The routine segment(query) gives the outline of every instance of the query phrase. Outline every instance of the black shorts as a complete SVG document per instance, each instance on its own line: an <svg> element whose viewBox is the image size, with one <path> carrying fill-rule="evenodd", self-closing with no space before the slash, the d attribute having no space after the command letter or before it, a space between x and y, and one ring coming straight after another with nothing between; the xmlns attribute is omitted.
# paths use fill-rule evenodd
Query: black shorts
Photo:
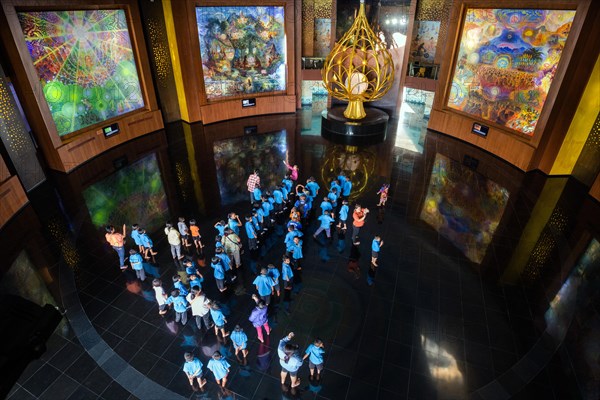
<svg viewBox="0 0 600 400"><path fill-rule="evenodd" d="M225 288L224 279L215 279L218 289L223 290Z"/></svg>
<svg viewBox="0 0 600 400"><path fill-rule="evenodd" d="M201 240L201 236L192 236L193 241L196 242L200 242Z"/></svg>
<svg viewBox="0 0 600 400"><path fill-rule="evenodd" d="M318 364L314 364L313 362L309 360L309 369L312 370L316 368L320 373L323 369L323 363Z"/></svg>
<svg viewBox="0 0 600 400"><path fill-rule="evenodd" d="M377 259L378 257L379 252L373 251L372 252L372 258Z"/></svg>

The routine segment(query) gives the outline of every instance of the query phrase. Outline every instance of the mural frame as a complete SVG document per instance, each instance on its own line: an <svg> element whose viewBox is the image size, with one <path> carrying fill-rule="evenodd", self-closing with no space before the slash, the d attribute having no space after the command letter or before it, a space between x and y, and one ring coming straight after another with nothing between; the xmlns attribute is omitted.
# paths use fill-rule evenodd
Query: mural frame
<svg viewBox="0 0 600 400"><path fill-rule="evenodd" d="M288 76L290 67L289 58L288 43L289 39L287 33L289 27L287 22L288 16L286 8L284 3L276 4L262 4L258 1L254 1L249 4L229 4L225 2L219 5L207 3L195 4L195 14L196 22L198 29L198 14L200 9L221 8L236 8L243 12L243 9L272 8L281 8L281 12L283 13L282 20L283 35L281 47L285 53L283 63L284 75L282 79L284 86L281 90L259 91L229 95L209 96L207 89L204 60L205 55L201 51L202 46L200 43L200 34L197 29L199 47L197 49L200 63L204 96L209 104L219 102L251 97L260 97L285 94L288 86ZM234 51L238 50L233 47ZM252 54L249 55L253 59Z"/></svg>
<svg viewBox="0 0 600 400"><path fill-rule="evenodd" d="M556 87L560 85L560 77L558 72L565 69L565 63L568 63L569 55L567 51L569 43L572 45L574 34L571 33L578 15L577 10L570 7L553 7L549 4L550 7L543 7L532 8L524 6L496 8L499 5L487 7L482 4L473 5L467 4L463 4L459 26L455 39L454 48L451 67L448 71L443 106L445 110L451 111L468 117L481 122L515 134L526 139L531 138L536 134L538 125L541 120L543 115L548 109L547 104L551 98L553 92L556 92ZM560 53L558 62L555 66L555 71L535 122L535 127L531 133L526 133L522 131L477 115L451 106L450 101L454 79L459 69L458 65L460 60L462 45L465 35L465 29L470 10L505 11L529 10L574 12L569 32L563 43L563 47ZM478 46L482 47L483 42L478 41ZM499 34L496 38L500 38ZM477 64L481 64L478 60Z"/></svg>

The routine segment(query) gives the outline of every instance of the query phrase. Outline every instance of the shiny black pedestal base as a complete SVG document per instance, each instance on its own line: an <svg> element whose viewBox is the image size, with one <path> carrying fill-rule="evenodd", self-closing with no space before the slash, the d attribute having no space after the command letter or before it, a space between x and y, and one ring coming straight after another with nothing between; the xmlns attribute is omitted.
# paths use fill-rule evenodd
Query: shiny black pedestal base
<svg viewBox="0 0 600 400"><path fill-rule="evenodd" d="M378 143L385 140L389 117L387 113L378 109L372 108L365 109L367 116L359 120L353 120L346 118L343 114L345 107L338 107L323 111L322 116L321 134L324 138L339 143L351 145L364 144L371 144Z"/></svg>

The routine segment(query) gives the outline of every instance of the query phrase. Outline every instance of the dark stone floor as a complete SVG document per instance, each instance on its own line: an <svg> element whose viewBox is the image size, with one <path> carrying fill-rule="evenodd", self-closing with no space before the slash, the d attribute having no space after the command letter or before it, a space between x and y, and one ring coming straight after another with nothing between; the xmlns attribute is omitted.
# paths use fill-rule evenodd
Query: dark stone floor
<svg viewBox="0 0 600 400"><path fill-rule="evenodd" d="M234 398L239 399L311 398L326 399L503 399L577 399L598 389L591 368L576 360L583 348L573 335L596 335L598 289L588 290L566 298L578 306L558 306L556 296L577 266L598 224L599 208L577 182L563 178L547 178L538 173L523 174L495 157L456 140L430 132L422 139L423 155L394 147L394 124L383 144L354 148L331 144L316 136L301 135L295 115L258 118L202 127L179 124L109 152L69 175L52 174L48 182L34 192L32 204L1 233L14 232L39 217L40 246L48 255L50 289L67 310L68 323L51 337L47 354L30 364L8 399ZM202 268L205 292L224 305L229 330L239 322L250 338L248 365L242 366L234 358L230 340L218 340L212 331L203 335L190 321L185 327L175 323L172 315L159 317L149 281L139 282L131 271L119 272L116 254L105 243L101 230L93 224L81 191L108 176L124 156L129 166L151 154L156 154L171 221L181 215L199 220L208 255L213 255L214 223L232 210L244 216L250 206L223 188L244 176L252 156L262 157L261 149L242 141L235 153L247 156L239 165L217 164L223 141L240 136L245 125L258 125L259 134L285 128L286 157L300 166L300 182L313 174L321 185L341 168L354 172L356 199L372 210L362 231L361 277L357 280L346 270L350 246L348 233L343 251L339 253L337 236L331 244L313 241L314 222L305 229L303 288L293 299L290 316L271 306L270 323L274 330L264 345L259 343L248 319L252 306L252 280L247 253L236 285L223 294L217 292L210 267ZM301 371L302 385L293 393L279 384L278 340L292 330L302 350L318 336L326 343L325 369L320 385L309 382L306 365ZM206 365L209 355L219 348L232 364L227 393L219 390L209 372L206 392L192 392L182 369L184 351L193 351ZM182 268L172 261L166 239L160 228L151 234L159 253L154 271L170 289L170 277ZM366 282L371 240L378 233L385 241L373 287ZM265 242L260 264L280 263L284 239L273 232ZM384 181L391 184L389 201L383 211L377 210L377 190ZM265 177L282 161L271 154L259 160ZM438 207L439 229L424 221L425 211ZM136 221L110 221L117 225ZM226 196L234 202L224 206Z"/></svg>

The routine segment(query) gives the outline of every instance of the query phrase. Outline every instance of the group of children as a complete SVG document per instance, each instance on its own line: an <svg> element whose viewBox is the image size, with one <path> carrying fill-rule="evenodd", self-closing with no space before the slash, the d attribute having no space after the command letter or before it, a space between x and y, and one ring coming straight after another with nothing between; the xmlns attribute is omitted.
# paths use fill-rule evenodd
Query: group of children
<svg viewBox="0 0 600 400"><path fill-rule="evenodd" d="M338 250L342 254L350 214L348 202L353 183L342 173L333 181L318 207L314 207L321 189L313 177L308 178L306 185L294 184L298 177L298 168L285 163L290 171L272 190L263 190L256 170L249 178L247 183L252 209L242 222L238 214L232 213L214 225L216 232L214 254L210 261L217 288L222 293L237 279L237 269L241 267L242 242L240 236L242 224L247 238L252 272L258 273L253 282L257 293L252 297L256 304L248 318L257 331L258 340L264 343L263 331L269 336L268 312L269 305L280 300L282 291L285 311L289 314L292 291L298 292L302 286L303 231L315 218L320 222L312 237L319 241L322 231L332 241L332 228L338 232ZM208 299L202 289L204 278L191 254L195 253L202 268L205 250L199 227L193 219L187 225L184 217L179 217L176 230L171 224L166 224L165 231L174 260L181 260L185 266L188 286L182 282L179 274L172 276L173 287L168 296L160 279L154 279L152 283L161 316L167 314L169 306L175 310L175 321L186 325L190 309L198 329L214 329L216 336L230 337L236 357L241 364L247 363L247 335L238 324L230 334L225 327L226 319L218 302ZM291 377L291 387L299 386L297 372L303 361L309 358L310 377L319 379L323 366L323 343L318 339L307 348L303 357L298 352L298 347L290 343L293 332L280 341L278 350L282 368L281 380L283 385L288 373ZM138 278L145 281L143 263L156 256L152 241L143 229L133 224L131 237L139 248L130 250L129 261ZM272 263L256 272L256 261L269 235L282 225L288 228L284 238L285 251L279 269ZM364 223L368 210L356 205L352 217L353 236L348 269L359 275L358 262L360 257L358 232ZM202 371L204 364L189 351L185 356L184 370L193 388L195 381L200 389L206 384ZM225 387L230 365L220 352L215 352L207 365L219 386ZM371 248L371 266L367 278L369 285L373 283L379 252L384 243L378 235L374 237ZM384 207L387 200L389 185L383 185L377 194L380 196L379 207ZM119 243L109 241L107 228L107 240L111 245ZM119 254L118 246L113 247ZM183 255L182 248L189 256Z"/></svg>

